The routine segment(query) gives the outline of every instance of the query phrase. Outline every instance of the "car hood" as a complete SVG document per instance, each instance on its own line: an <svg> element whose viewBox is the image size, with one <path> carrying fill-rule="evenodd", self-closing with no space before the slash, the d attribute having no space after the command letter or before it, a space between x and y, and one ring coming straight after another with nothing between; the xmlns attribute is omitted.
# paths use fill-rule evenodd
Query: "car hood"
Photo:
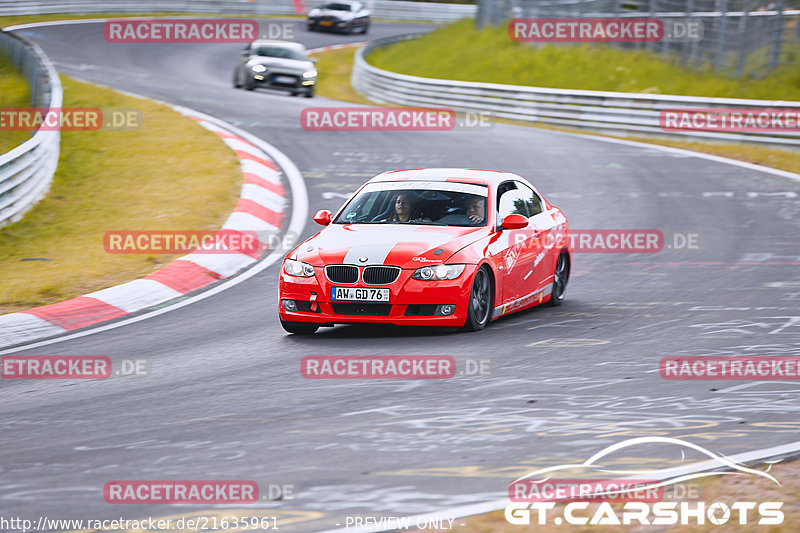
<svg viewBox="0 0 800 533"><path fill-rule="evenodd" d="M380 224L331 224L297 248L296 254L298 259L316 266L333 264L378 265L392 265L404 268L417 268L424 265L444 262L460 249L489 234L487 227L470 227Z"/></svg>
<svg viewBox="0 0 800 533"><path fill-rule="evenodd" d="M306 60L299 60L260 56L250 56L248 62L248 66L259 64L269 67L276 67L301 70L311 70L313 67L313 62Z"/></svg>

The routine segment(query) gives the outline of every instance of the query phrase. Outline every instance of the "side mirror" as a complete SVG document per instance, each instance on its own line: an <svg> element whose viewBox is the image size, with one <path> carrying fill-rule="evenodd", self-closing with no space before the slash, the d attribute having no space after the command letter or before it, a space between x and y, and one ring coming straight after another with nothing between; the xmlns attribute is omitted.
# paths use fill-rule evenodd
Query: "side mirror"
<svg viewBox="0 0 800 533"><path fill-rule="evenodd" d="M327 210L320 210L313 216L313 220L317 223L321 225L325 226L330 224L332 220L331 216L331 212ZM527 219L526 222L527 224Z"/></svg>
<svg viewBox="0 0 800 533"><path fill-rule="evenodd" d="M318 58L310 58L310 61L315 64L318 63Z"/></svg>
<svg viewBox="0 0 800 533"><path fill-rule="evenodd" d="M528 219L522 215L516 214L510 214L503 219L501 223L501 227L505 229L520 229L524 228L528 226Z"/></svg>

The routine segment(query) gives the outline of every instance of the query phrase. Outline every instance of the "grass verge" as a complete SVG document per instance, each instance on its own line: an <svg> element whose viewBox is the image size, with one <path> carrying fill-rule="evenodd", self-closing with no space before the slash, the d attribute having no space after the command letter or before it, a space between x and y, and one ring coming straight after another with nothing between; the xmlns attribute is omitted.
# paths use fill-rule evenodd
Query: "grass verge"
<svg viewBox="0 0 800 533"><path fill-rule="evenodd" d="M424 77L569 89L574 89L775 100L800 100L800 70L790 64L773 72L766 78L730 78L711 72L687 69L676 60L642 50L629 50L602 45L546 46L536 47L510 40L505 25L478 30L469 18L440 28L417 39L403 42L374 51L370 56L370 63L380 68L395 72Z"/></svg>
<svg viewBox="0 0 800 533"><path fill-rule="evenodd" d="M18 222L0 229L0 313L19 311L109 287L149 274L176 257L168 255L110 255L103 250L103 234L110 230L195 230L218 229L233 209L239 194L242 177L237 157L216 135L164 105L123 95L114 91L62 76L65 107L120 107L140 109L143 114L142 128L130 131L107 130L62 132L61 152L58 169L48 195Z"/></svg>
<svg viewBox="0 0 800 533"><path fill-rule="evenodd" d="M583 130L555 127L521 122L500 120L502 122L567 132L612 137L652 144L668 146L735 159L791 172L800 173L800 158L796 151L780 149L752 144L710 143L664 139L652 137L604 135ZM350 77L356 48L345 48L321 52L314 55L319 59L318 68L320 75L320 82L316 90L318 95L343 101L374 105L350 87Z"/></svg>
<svg viewBox="0 0 800 533"><path fill-rule="evenodd" d="M364 104L371 104L371 102L354 90L350 83L350 77L357 47L348 47L310 54L318 59L315 69L319 72L317 85L315 89L316 95L342 101Z"/></svg>
<svg viewBox="0 0 800 533"><path fill-rule="evenodd" d="M0 109L15 107L31 107L31 89L25 77L13 67L13 65L6 55L0 52ZM4 130L0 126L0 154L3 154L18 146L31 137L30 132Z"/></svg>
<svg viewBox="0 0 800 533"><path fill-rule="evenodd" d="M706 520L705 525L676 525L670 526L640 525L635 521L626 526L576 525L554 525L552 519L563 516L564 504L559 504L547 514L551 518L547 525L538 525L535 512L531 513L531 525L513 525L507 522L502 510L455 520L454 524L465 524L452 530L461 533L518 533L522 531L535 531L545 533L573 532L614 533L622 531L637 533L655 532L670 533L721 531L739 533L748 533L762 529L770 533L792 533L800 530L800 460L784 463L778 463L769 471L781 484L780 488L769 480L756 475L708 477L682 484L684 494L690 494L692 498L681 498L665 489L665 501L690 502L690 509L696 508L696 501L705 502L706 507L715 502L721 502L729 506L737 502L783 502L784 523L777 525L757 525L760 516L757 510L747 512L747 524L739 525L739 511L731 510L730 520L725 525L713 525ZM588 509L576 511L575 516L591 518L599 503L590 503ZM617 517L622 517L622 504L613 503ZM717 511L716 516L721 518L722 512ZM690 523L697 521L690 518Z"/></svg>

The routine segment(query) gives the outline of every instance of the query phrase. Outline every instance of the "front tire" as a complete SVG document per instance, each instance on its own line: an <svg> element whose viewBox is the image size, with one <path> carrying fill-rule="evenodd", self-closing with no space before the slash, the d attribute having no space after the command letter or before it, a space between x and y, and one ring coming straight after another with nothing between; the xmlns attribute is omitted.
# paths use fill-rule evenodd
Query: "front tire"
<svg viewBox="0 0 800 533"><path fill-rule="evenodd" d="M477 331L483 329L489 321L493 306L493 288L490 274L485 267L481 267L476 273L473 282L468 305L468 312L464 328L467 331Z"/></svg>
<svg viewBox="0 0 800 533"><path fill-rule="evenodd" d="M558 257L554 272L554 279L551 288L551 298L547 305L555 307L562 304L565 298L566 286L569 278L570 270L570 261L567 252L561 252Z"/></svg>
<svg viewBox="0 0 800 533"><path fill-rule="evenodd" d="M287 332L298 335L311 335L315 333L319 327L318 325L309 323L297 322L293 322L285 321L282 319L280 319L281 325Z"/></svg>

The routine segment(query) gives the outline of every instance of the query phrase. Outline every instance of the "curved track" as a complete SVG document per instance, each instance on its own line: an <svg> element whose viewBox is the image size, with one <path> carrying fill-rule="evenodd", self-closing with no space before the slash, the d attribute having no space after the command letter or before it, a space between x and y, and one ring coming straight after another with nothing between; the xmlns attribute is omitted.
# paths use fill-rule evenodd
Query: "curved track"
<svg viewBox="0 0 800 533"><path fill-rule="evenodd" d="M280 328L276 311L277 265L213 297L141 322L21 353L110 356L114 360L146 357L151 364L149 376L88 382L9 381L1 388L0 506L24 517L95 518L162 516L205 511L199 507L106 505L102 485L110 479L252 479L261 484L293 484L297 498L257 505L281 518L284 531L314 531L344 523L344 516L414 514L502 497L508 481L537 467L585 458L607 445L633 436L658 435L684 438L727 455L793 441L800 429L798 386L791 383L664 381L658 375L658 359L674 355L798 355L800 351L800 294L798 228L800 183L743 168L666 151L509 125L438 133L335 133L302 131L298 122L303 105L336 105L321 98L306 100L275 93L234 91L228 83L239 45L111 45L104 43L100 23L26 29L23 34L39 43L63 73L191 107L228 121L272 143L291 158L306 177L311 210L339 207L341 197L375 174L388 169L442 166L501 169L525 175L569 215L573 228L636 228L701 233L702 246L693 252L667 249L657 255L576 254L566 304L556 309L539 308L506 318L475 334L410 329L345 326L322 330L312 338L289 337ZM316 354L447 354L493 359L492 376L414 382L310 381L300 377L299 358ZM299 37L309 48L364 38L302 32ZM374 24L370 38L419 30L419 24Z"/></svg>

